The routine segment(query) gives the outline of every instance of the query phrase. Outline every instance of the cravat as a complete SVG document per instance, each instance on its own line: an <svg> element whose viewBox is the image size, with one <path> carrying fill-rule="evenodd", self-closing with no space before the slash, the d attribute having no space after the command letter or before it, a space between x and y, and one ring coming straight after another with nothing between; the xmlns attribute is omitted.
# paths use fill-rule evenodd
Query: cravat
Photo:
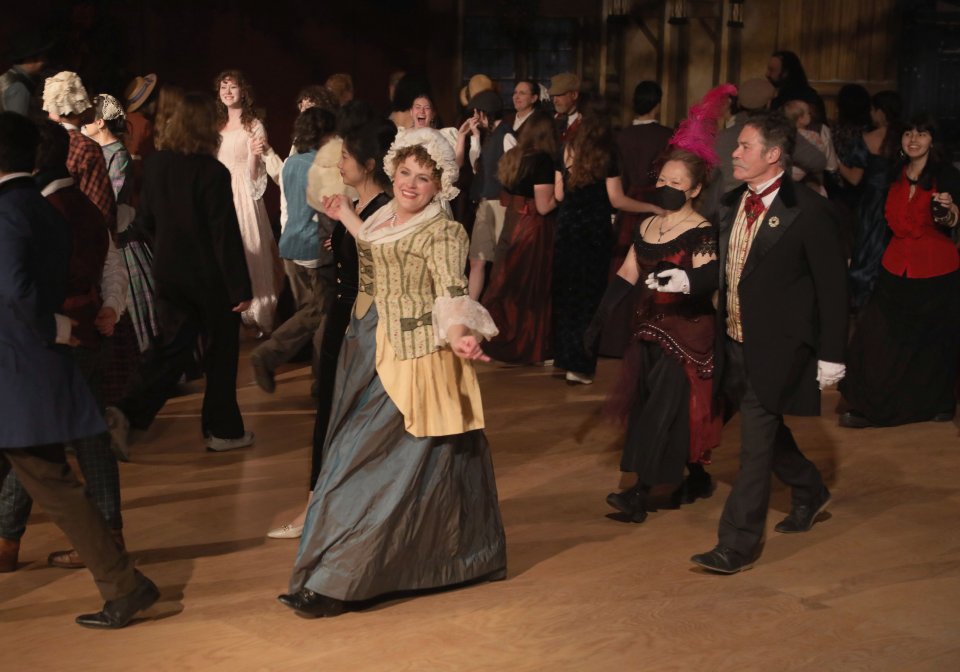
<svg viewBox="0 0 960 672"><path fill-rule="evenodd" d="M744 211L746 219L746 227L748 231L764 211L765 209L763 202L763 198L769 195L781 186L782 178L776 180L766 189L761 193L750 192L744 205Z"/></svg>

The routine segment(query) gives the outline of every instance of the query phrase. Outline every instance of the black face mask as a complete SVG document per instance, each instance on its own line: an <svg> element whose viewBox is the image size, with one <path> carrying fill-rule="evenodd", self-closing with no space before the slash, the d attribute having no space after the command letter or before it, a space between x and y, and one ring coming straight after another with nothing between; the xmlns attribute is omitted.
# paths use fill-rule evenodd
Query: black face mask
<svg viewBox="0 0 960 672"><path fill-rule="evenodd" d="M667 185L664 185L656 188L657 197L660 207L668 211L674 211L678 210L684 206L687 200L686 194L682 191Z"/></svg>

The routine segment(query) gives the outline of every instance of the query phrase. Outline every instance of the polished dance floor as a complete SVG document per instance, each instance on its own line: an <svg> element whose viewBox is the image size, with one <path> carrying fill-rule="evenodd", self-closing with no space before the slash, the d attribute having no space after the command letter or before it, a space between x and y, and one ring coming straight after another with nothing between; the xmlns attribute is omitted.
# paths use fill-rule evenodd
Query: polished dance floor
<svg viewBox="0 0 960 672"><path fill-rule="evenodd" d="M738 420L728 426L711 470L719 484L715 496L680 509L655 511L642 526L612 521L603 497L618 485L619 431L601 416L601 403L619 368L617 361L603 361L595 385L571 388L545 368L483 365L481 379L508 542L508 580L413 597L402 596L329 620L302 620L274 600L285 589L297 542L265 539L266 530L286 521L304 504L313 418L306 365L286 367L278 377L278 394L266 395L253 385L244 355L239 396L247 425L257 436L255 447L224 454L205 453L200 438L198 385L167 404L148 436L134 447L134 461L122 467L126 540L139 566L159 585L164 597L145 621L118 632L90 631L73 624L73 616L100 605L88 573L46 567L47 554L64 547L63 535L37 510L22 544L20 570L0 576L0 668L5 672L44 670L532 670L743 671L960 670L960 440L956 423L928 423L884 430L843 430L836 426L836 392L824 395L824 418L791 420L798 443L823 470L834 496L830 517L803 535L781 536L771 530L790 505L787 491L775 486L765 554L751 571L728 577L705 574L687 562L690 555L713 547L718 516L737 469Z"/></svg>

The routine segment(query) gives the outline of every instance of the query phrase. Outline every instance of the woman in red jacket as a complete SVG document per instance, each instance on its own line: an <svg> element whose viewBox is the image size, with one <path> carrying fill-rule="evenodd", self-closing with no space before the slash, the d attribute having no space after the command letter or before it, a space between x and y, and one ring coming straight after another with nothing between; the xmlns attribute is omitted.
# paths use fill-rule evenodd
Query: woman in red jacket
<svg viewBox="0 0 960 672"><path fill-rule="evenodd" d="M841 427L891 426L928 420L949 421L955 416L956 400L954 389L960 346L960 254L949 234L957 232L958 209L953 197L960 194L960 173L943 157L937 123L927 115L920 115L908 123L901 140L901 157L886 198L885 215L893 236L882 257L882 268L875 293L869 301L851 343L847 376L839 387L851 409L840 417Z"/></svg>

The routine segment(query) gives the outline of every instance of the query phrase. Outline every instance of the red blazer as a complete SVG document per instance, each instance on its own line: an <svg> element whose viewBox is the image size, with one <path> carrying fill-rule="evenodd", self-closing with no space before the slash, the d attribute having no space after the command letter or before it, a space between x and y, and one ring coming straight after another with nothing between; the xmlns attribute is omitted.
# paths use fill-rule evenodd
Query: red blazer
<svg viewBox="0 0 960 672"><path fill-rule="evenodd" d="M97 347L100 337L93 322L101 306L100 285L108 247L108 230L103 217L95 205L73 184L48 194L47 201L66 219L71 231L72 241L65 301L62 307L63 314L79 322L73 333L85 347Z"/></svg>
<svg viewBox="0 0 960 672"><path fill-rule="evenodd" d="M925 190L919 183L910 199L910 185L903 171L900 175L889 188L885 208L885 216L893 236L882 258L883 267L889 272L897 276L920 279L945 275L960 269L960 254L951 239L933 223L931 200L937 185ZM946 192L948 187L941 187Z"/></svg>

